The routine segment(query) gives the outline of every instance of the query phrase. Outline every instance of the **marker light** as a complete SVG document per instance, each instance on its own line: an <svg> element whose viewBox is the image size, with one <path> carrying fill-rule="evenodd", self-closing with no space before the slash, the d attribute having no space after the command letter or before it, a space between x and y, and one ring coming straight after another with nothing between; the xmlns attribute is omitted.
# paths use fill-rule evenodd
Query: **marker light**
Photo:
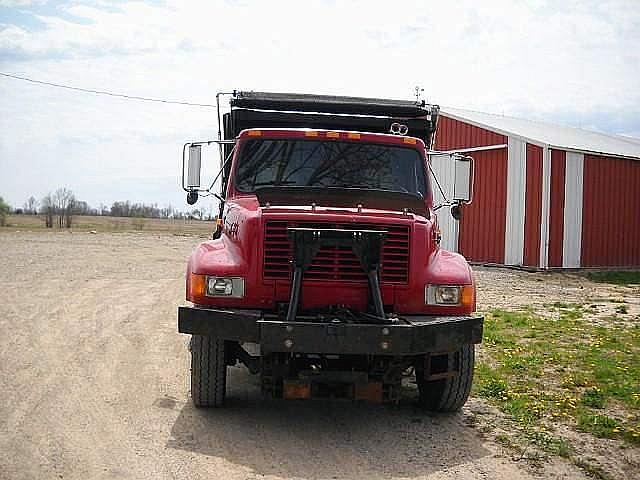
<svg viewBox="0 0 640 480"><path fill-rule="evenodd" d="M409 144L416 144L417 140L415 138L409 137L404 137L403 139L404 143Z"/></svg>
<svg viewBox="0 0 640 480"><path fill-rule="evenodd" d="M339 138L340 135L339 132L336 132L330 131L326 133L326 137L329 138Z"/></svg>
<svg viewBox="0 0 640 480"><path fill-rule="evenodd" d="M347 134L347 137L350 139L360 139L361 137L360 133L355 133L351 132Z"/></svg>
<svg viewBox="0 0 640 480"><path fill-rule="evenodd" d="M316 131L305 131L305 136L310 137L316 137L318 136L318 132Z"/></svg>
<svg viewBox="0 0 640 480"><path fill-rule="evenodd" d="M249 136L255 137L258 136L262 136L262 131L258 130L249 130L248 135Z"/></svg>

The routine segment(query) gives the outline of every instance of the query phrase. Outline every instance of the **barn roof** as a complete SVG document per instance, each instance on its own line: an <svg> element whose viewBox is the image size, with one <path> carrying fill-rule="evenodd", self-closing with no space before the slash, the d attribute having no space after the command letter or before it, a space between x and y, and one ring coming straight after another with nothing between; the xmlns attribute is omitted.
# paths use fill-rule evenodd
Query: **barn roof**
<svg viewBox="0 0 640 480"><path fill-rule="evenodd" d="M640 139L600 133L582 129L499 115L454 108L443 107L441 113L445 116L481 127L502 134L521 137L533 143L541 144L553 148L614 156L640 159Z"/></svg>

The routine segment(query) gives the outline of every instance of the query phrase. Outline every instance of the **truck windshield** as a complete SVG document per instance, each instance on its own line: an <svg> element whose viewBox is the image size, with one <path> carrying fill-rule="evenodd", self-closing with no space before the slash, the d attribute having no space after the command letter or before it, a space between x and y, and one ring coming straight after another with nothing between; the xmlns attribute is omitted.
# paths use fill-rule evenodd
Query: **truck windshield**
<svg viewBox="0 0 640 480"><path fill-rule="evenodd" d="M245 141L240 152L235 180L236 187L239 191L248 193L264 187L305 187L373 189L409 193L423 197L427 194L424 160L418 151L412 148L367 143L293 139L257 139Z"/></svg>

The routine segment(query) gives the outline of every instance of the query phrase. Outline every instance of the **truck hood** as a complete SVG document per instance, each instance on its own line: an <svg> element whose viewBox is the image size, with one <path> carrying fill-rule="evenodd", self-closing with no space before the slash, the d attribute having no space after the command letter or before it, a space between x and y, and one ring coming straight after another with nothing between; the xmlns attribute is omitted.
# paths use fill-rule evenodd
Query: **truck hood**
<svg viewBox="0 0 640 480"><path fill-rule="evenodd" d="M272 206L271 205L261 207L261 213L266 218L274 216L284 216L292 218L307 218L312 217L325 218L333 218L348 217L350 221L357 222L365 222L374 219L387 219L391 221L399 220L403 223L417 221L424 222L428 219L421 215L417 215L413 213L407 213L389 210L365 208L333 207L321 205L311 206L292 206L282 205Z"/></svg>
<svg viewBox="0 0 640 480"><path fill-rule="evenodd" d="M315 205L316 207L335 208L359 212L365 210L370 211L387 212L391 214L398 213L403 216L409 213L427 218L429 214L426 200L417 194L382 190L373 190L356 188L283 187L258 189L255 193L258 203L262 207L311 208Z"/></svg>

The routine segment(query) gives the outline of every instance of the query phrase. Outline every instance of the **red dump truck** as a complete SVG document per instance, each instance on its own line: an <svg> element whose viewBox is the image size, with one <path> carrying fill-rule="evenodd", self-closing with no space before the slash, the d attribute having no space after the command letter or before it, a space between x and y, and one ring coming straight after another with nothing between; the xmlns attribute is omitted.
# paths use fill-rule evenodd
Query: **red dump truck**
<svg viewBox="0 0 640 480"><path fill-rule="evenodd" d="M376 402L398 402L404 377L415 375L421 407L435 411L457 411L466 401L472 384L475 345L482 340L483 318L475 314L476 294L472 269L461 255L442 250L433 190L429 156L440 109L425 102L275 93L235 92L229 94L228 112L219 115L218 140L184 144L182 166L183 187L191 205L202 195L214 195L220 200L220 212L212 238L200 244L189 258L186 276L186 299L191 305L178 308L178 332L191 334L191 396L196 407L218 407L224 404L228 365L244 364L252 374L260 375L263 394L274 398L297 399L337 397ZM450 155L456 170L456 195L446 203L459 218L461 204L470 201L472 164L469 157ZM202 147L215 144L220 146L220 172L209 189L201 186Z"/></svg>

